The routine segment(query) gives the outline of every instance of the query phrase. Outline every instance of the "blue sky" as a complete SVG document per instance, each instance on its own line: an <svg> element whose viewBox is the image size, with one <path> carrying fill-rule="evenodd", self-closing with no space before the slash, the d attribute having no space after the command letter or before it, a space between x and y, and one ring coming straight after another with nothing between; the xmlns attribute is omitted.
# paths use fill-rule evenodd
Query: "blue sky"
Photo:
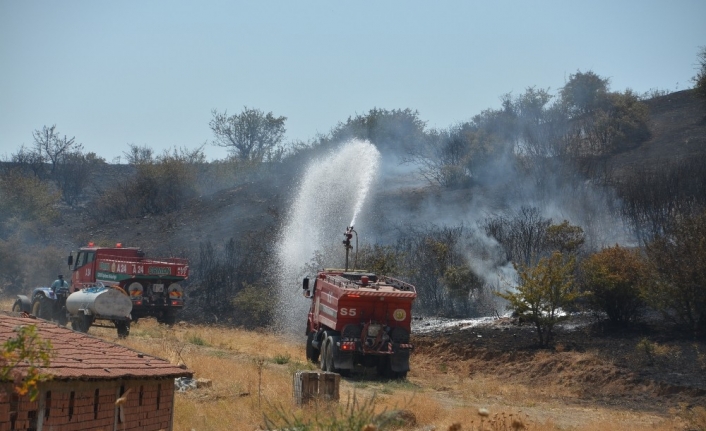
<svg viewBox="0 0 706 431"><path fill-rule="evenodd" d="M287 139L306 141L352 116L375 108L417 110L429 127L444 128L469 118L487 108L499 108L502 93L521 93L529 86L557 90L572 72L591 70L611 80L611 89L619 91L629 88L641 93L654 88L670 90L692 88L699 46L706 45L706 0L634 1L320 1L64 1L0 0L0 158L14 152L23 144L32 145L32 131L56 124L58 130L110 161L127 150L128 144L147 145L158 151L175 146L193 148L214 139L208 126L212 110L238 113L246 106L287 117ZM208 158L224 158L225 149L206 145Z"/></svg>

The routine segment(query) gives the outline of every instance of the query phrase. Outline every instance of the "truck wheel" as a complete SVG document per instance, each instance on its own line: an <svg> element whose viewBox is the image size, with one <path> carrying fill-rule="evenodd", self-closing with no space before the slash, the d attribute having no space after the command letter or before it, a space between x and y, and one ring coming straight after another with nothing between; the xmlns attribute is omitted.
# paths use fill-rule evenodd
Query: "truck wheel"
<svg viewBox="0 0 706 431"><path fill-rule="evenodd" d="M13 305L12 310L14 312L22 312L22 303L20 299L17 299Z"/></svg>
<svg viewBox="0 0 706 431"><path fill-rule="evenodd" d="M392 370L391 365L391 359L388 355L378 357L377 370L377 374L381 377L387 379L397 379L401 380L405 379L407 375L407 371L401 372L396 372Z"/></svg>
<svg viewBox="0 0 706 431"><path fill-rule="evenodd" d="M382 378L390 378L389 371L390 373L389 364L389 360L388 356L384 355L382 356L378 356L378 360L376 366L376 371L378 376Z"/></svg>
<svg viewBox="0 0 706 431"><path fill-rule="evenodd" d="M130 325L129 321L114 321L117 331L118 337L121 338L125 338L129 335L130 329Z"/></svg>
<svg viewBox="0 0 706 431"><path fill-rule="evenodd" d="M315 334L314 332L310 332L307 337L306 348L306 358L310 361L314 363L318 362L320 351L312 346L313 341Z"/></svg>
<svg viewBox="0 0 706 431"><path fill-rule="evenodd" d="M322 340L321 344L320 355L320 369L323 371L327 371L328 363L327 365L328 352L327 354L328 346L328 338L326 337Z"/></svg>
<svg viewBox="0 0 706 431"><path fill-rule="evenodd" d="M326 342L326 346L325 353L326 359L325 361L326 367L323 371L332 372L336 372L335 365L334 367L333 352L334 346L333 341L331 337L327 337Z"/></svg>
<svg viewBox="0 0 706 431"><path fill-rule="evenodd" d="M175 324L176 320L176 314L166 313L165 314L157 318L158 323L167 325L171 326Z"/></svg>

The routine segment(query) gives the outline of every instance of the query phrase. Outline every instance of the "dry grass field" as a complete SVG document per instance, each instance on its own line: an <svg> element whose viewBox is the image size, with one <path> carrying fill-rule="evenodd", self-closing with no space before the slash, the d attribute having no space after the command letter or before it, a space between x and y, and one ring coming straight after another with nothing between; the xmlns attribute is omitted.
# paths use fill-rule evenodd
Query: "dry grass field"
<svg viewBox="0 0 706 431"><path fill-rule="evenodd" d="M406 410L413 413L417 424L395 429L430 430L604 430L706 430L706 408L686 404L654 409L641 409L632 404L610 405L585 399L570 385L544 380L540 384L524 383L502 373L474 373L472 363L443 351L431 351L426 345L413 355L412 368L406 382L382 381L365 373L341 381L341 401L336 405L321 404L302 409L294 407L292 393L292 376L295 371L314 368L304 358L304 339L229 328L179 324L169 328L147 318L134 325L128 339L117 339L114 329L92 328L90 332L105 339L188 366L199 377L211 379L214 387L177 393L175 412L175 430L253 430L266 428L265 416L282 427L287 423L316 422L322 424L335 415L342 424L350 415L352 400L357 404L353 410L383 412ZM571 360L578 364L575 372L580 374L581 364L592 364L592 353L573 353ZM330 424L308 429L333 429ZM546 352L545 364L553 353Z"/></svg>
<svg viewBox="0 0 706 431"><path fill-rule="evenodd" d="M706 407L698 404L704 397L693 398L696 403L664 402L650 393L640 402L605 402L568 381L589 379L585 370L600 362L592 352L541 351L524 360L491 355L481 349L477 355L448 347L454 342L445 337L423 336L416 338L419 347L412 357L412 368L406 381L382 381L372 373L362 372L341 381L341 400L337 403L321 403L298 409L293 402L292 377L297 370L315 369L304 357L304 337L287 336L222 327L194 325L183 322L172 327L161 325L152 319L144 319L133 325L128 339L118 339L115 329L92 327L89 334L177 363L184 363L199 378L212 379L212 387L176 393L174 429L178 431L249 430L267 429L267 418L280 429L293 424L309 423L307 430L375 430L379 429L431 431L462 430L566 430L587 431L610 430L706 430ZM382 413L401 410L412 413L416 424L387 428L368 427L348 424ZM534 382L519 370L521 364L534 370L553 366L552 378L542 378ZM610 368L594 368L595 373L610 374ZM2 309L10 310L12 302L2 301Z"/></svg>

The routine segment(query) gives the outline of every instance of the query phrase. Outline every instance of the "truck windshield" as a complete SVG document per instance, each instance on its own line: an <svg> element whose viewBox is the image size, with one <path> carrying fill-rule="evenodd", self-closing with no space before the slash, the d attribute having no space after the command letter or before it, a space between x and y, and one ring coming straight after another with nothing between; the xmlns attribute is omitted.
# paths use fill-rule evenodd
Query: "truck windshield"
<svg viewBox="0 0 706 431"><path fill-rule="evenodd" d="M76 258L74 269L76 269L83 266L86 262L86 252L79 252Z"/></svg>

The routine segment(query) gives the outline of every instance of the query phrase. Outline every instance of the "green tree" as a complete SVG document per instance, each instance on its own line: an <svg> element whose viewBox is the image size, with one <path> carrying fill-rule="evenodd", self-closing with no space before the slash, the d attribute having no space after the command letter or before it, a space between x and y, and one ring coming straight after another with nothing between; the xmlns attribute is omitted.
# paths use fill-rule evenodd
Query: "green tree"
<svg viewBox="0 0 706 431"><path fill-rule="evenodd" d="M657 235L645 248L650 266L656 276L656 282L648 284L644 290L645 297L649 304L669 318L685 325L695 331L706 329L706 211L696 216L679 218L664 234Z"/></svg>
<svg viewBox="0 0 706 431"><path fill-rule="evenodd" d="M535 324L540 346L545 346L553 341L555 325L568 317L562 311L576 300L580 296L574 285L574 278L575 258L572 256L567 259L559 252L554 252L551 256L540 259L536 266L531 267L522 265L515 265L519 278L519 283L516 291L508 290L504 293L498 293L499 296L509 301L509 307L524 319Z"/></svg>
<svg viewBox="0 0 706 431"><path fill-rule="evenodd" d="M426 138L425 131L426 123L419 118L418 112L410 109L396 109L390 110L375 108L365 114L351 117L344 123L340 123L331 133L329 139L334 142L343 142L355 138L370 141L383 153L388 150L392 150L402 154L413 151L423 144Z"/></svg>
<svg viewBox="0 0 706 431"><path fill-rule="evenodd" d="M395 249L391 246L384 246L376 244L373 245L363 244L359 249L356 256L355 268L360 268L379 275L385 275L395 277L399 276L399 268L400 262Z"/></svg>
<svg viewBox="0 0 706 431"><path fill-rule="evenodd" d="M41 367L49 367L52 354L52 347L51 342L40 338L35 325L23 325L15 328L16 336L5 341L0 350L0 381L14 381L14 391L21 396L29 393L30 400L35 400L38 394L38 383L49 378L46 374L41 372Z"/></svg>
<svg viewBox="0 0 706 431"><path fill-rule="evenodd" d="M242 160L259 162L279 159L282 154L281 144L286 131L285 126L286 117L276 117L270 112L266 114L262 110L244 107L243 111L239 114L228 116L227 112L221 113L212 110L213 117L209 125L216 138L214 144L228 149L235 158Z"/></svg>
<svg viewBox="0 0 706 431"><path fill-rule="evenodd" d="M571 75L569 80L560 91L560 104L568 116L568 125L564 139L567 151L574 159L586 161L610 155L634 147L649 138L648 122L648 108L631 89L621 93L609 92L609 79L601 77L591 71L585 73L579 72Z"/></svg>
<svg viewBox="0 0 706 431"><path fill-rule="evenodd" d="M566 219L560 224L553 224L548 227L546 231L546 244L550 251L558 251L564 254L576 254L581 248L585 242L585 234L583 230L580 226L571 225Z"/></svg>
<svg viewBox="0 0 706 431"><path fill-rule="evenodd" d="M648 269L645 261L639 250L631 250L617 245L613 247L609 247L591 255L581 265L585 286L585 290L589 295L589 302L594 309L605 312L612 322L623 324L636 318L644 303L641 297L641 292L646 283Z"/></svg>
<svg viewBox="0 0 706 431"><path fill-rule="evenodd" d="M560 95L563 103L572 117L580 117L594 112L602 106L608 93L610 80L607 78L602 78L592 71L584 72L578 71L574 74L570 75L569 80L560 91Z"/></svg>

